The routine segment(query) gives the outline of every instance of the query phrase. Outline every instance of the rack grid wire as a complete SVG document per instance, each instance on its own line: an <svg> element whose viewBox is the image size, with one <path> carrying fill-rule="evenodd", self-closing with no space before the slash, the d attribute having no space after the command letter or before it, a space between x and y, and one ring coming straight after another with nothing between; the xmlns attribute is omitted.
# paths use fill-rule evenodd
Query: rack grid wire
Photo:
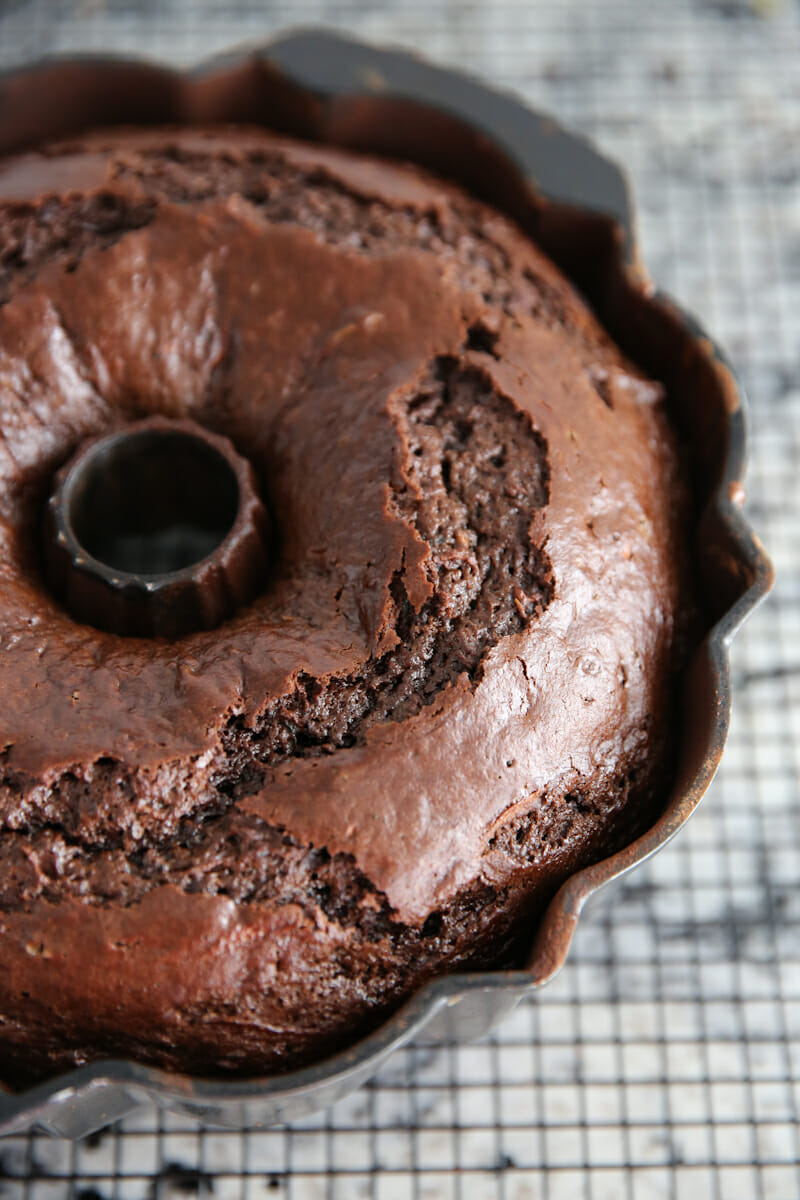
<svg viewBox="0 0 800 1200"><path fill-rule="evenodd" d="M792 0L570 0L530 3L525 0L394 0L378 5L346 0L214 4L209 0L0 0L0 69L52 52L111 50L187 64L241 42L291 28L323 25L415 49L510 88L590 136L629 170L638 206L644 255L654 279L698 315L728 349L752 397L752 440L748 511L775 560L779 580L774 595L747 624L735 647L735 711L728 748L715 784L681 836L613 893L612 903L585 914L564 972L480 1044L433 1046L422 1041L397 1053L370 1084L327 1113L277 1130L218 1132L150 1108L76 1145L35 1133L0 1140L0 1197L13 1200L162 1200L177 1197L307 1200L796 1200L800 1195L800 788L800 5Z"/></svg>

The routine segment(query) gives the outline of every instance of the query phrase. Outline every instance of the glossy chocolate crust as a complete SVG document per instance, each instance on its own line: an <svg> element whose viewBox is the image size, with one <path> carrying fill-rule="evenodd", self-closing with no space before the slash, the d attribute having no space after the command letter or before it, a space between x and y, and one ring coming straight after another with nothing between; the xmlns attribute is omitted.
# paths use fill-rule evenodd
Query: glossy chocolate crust
<svg viewBox="0 0 800 1200"><path fill-rule="evenodd" d="M685 491L660 389L627 363L559 272L505 219L422 172L242 130L105 133L7 161L0 171L0 528L3 544L0 691L4 697L0 862L0 1034L7 1081L22 1082L97 1056L120 1055L206 1074L294 1067L365 1031L438 970L509 960L517 938L564 877L627 841L650 821L668 786L672 692L685 634ZM219 629L172 642L116 637L73 622L40 581L37 525L54 473L82 440L155 413L190 418L227 437L254 465L277 532L272 573L263 594Z"/></svg>

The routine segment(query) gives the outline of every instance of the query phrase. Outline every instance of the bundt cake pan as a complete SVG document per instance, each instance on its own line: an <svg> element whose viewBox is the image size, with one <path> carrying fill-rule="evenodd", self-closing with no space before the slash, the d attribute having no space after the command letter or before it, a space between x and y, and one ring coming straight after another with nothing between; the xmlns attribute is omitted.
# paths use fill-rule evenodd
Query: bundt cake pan
<svg viewBox="0 0 800 1200"><path fill-rule="evenodd" d="M727 735L731 702L729 651L733 635L773 583L770 561L741 513L745 444L744 398L730 363L699 325L650 284L640 262L629 193L623 173L582 139L514 100L454 71L439 69L403 52L377 50L327 33L294 34L214 60L187 74L140 62L91 58L41 62L0 77L0 154L94 126L127 123L252 122L303 138L419 163L451 178L516 219L587 295L622 349L667 386L673 417L688 448L696 500L695 572L706 617L703 636L686 673L679 710L681 724L674 785L658 820L649 831L616 855L574 874L557 893L531 935L527 962L518 969L441 977L427 985L374 1033L330 1059L282 1076L222 1082L181 1076L123 1061L98 1061L19 1094L0 1090L0 1133L33 1125L69 1138L83 1136L149 1101L221 1125L266 1125L294 1119L332 1103L366 1080L391 1053L422 1031L429 1040L477 1037L553 976L563 964L585 900L666 844L692 813L715 773Z"/></svg>

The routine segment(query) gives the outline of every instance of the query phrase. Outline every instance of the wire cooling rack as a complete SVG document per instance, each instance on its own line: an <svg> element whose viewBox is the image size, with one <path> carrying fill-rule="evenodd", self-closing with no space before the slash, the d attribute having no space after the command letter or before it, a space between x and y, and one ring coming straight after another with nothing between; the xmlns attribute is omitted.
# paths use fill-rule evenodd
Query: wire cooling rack
<svg viewBox="0 0 800 1200"><path fill-rule="evenodd" d="M509 87L591 136L630 170L639 209L644 253L654 279L699 315L730 352L751 392L753 428L748 510L777 564L778 588L737 641L735 710L728 751L710 793L679 838L614 893L611 906L586 914L564 972L482 1044L435 1047L420 1043L397 1053L370 1085L326 1114L275 1131L212 1132L192 1121L148 1110L77 1145L34 1134L0 1140L0 1196L22 1200L167 1200L172 1197L326 1200L794 1200L800 1197L800 788L800 88L800 12L796 0L562 0L533 4L525 0L346 2L212 3L208 0L43 0L29 4L0 0L0 68L49 52L109 49L187 63L245 40L292 27L323 24L413 48Z"/></svg>

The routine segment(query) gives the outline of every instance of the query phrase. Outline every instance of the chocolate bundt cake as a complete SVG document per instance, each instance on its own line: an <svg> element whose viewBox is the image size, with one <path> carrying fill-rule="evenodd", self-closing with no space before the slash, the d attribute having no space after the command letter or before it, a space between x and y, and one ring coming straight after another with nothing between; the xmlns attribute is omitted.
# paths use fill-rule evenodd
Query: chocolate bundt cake
<svg viewBox="0 0 800 1200"><path fill-rule="evenodd" d="M436 973L513 962L558 885L580 866L604 857L650 824L670 785L674 693L687 607L686 490L662 389L626 359L558 269L506 218L418 169L279 138L256 129L104 131L0 163L0 697L0 1078L16 1085L98 1057L116 1056L202 1074L275 1072L311 1060L358 1038ZM162 637L88 623L48 575L44 515L59 471L88 443L155 417L203 428L251 464L269 521L269 566L254 595L216 625Z"/></svg>

